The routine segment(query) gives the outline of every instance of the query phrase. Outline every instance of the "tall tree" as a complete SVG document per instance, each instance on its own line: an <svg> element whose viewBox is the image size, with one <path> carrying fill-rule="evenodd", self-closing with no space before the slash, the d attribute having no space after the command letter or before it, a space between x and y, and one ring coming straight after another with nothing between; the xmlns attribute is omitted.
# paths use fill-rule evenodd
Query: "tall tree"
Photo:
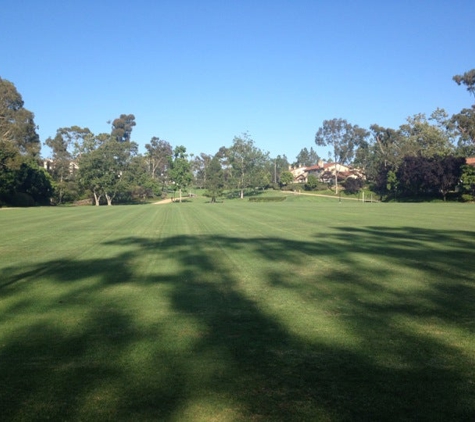
<svg viewBox="0 0 475 422"><path fill-rule="evenodd" d="M289 171L289 162L285 154L283 155L278 155L275 159L271 159L272 165L273 163L272 179L275 185L276 184L282 183L282 174Z"/></svg>
<svg viewBox="0 0 475 422"><path fill-rule="evenodd" d="M81 184L93 194L96 206L100 205L100 199L104 196L110 206L117 195L122 190L127 187L125 182L128 178L124 175L129 169L129 165L131 158L136 154L137 146L134 142L120 142L111 136L98 135L98 147L89 153L81 155L79 162L79 179Z"/></svg>
<svg viewBox="0 0 475 422"><path fill-rule="evenodd" d="M294 165L299 165L308 167L317 164L320 158L313 148L312 146L309 151L305 146L299 153L296 157L296 161L295 161Z"/></svg>
<svg viewBox="0 0 475 422"><path fill-rule="evenodd" d="M468 154L472 154L475 152L473 146L475 143L475 104L469 108L465 108L459 113L452 116L451 122L455 125L460 135L459 147L463 150L464 148ZM475 68L461 75L455 75L452 79L459 85L465 85L470 93L475 96Z"/></svg>
<svg viewBox="0 0 475 422"><path fill-rule="evenodd" d="M73 155L71 151L73 140L69 135L69 133L65 127L57 130L56 136L53 138L49 137L44 143L52 150L52 165L50 169L50 173L55 181L55 194L57 202L61 204L67 192L75 190L74 182L75 174L75 167L73 161Z"/></svg>
<svg viewBox="0 0 475 422"><path fill-rule="evenodd" d="M187 158L186 149L184 146L178 146L174 149L173 154L169 159L169 177L173 185L175 191L178 190L179 192L179 198L180 204L182 201L182 190L186 188L191 183L192 179L191 167L190 163Z"/></svg>
<svg viewBox="0 0 475 422"><path fill-rule="evenodd" d="M210 161L205 170L206 177L205 178L205 185L204 185L207 190L207 194L211 199L211 203L215 203L217 198L217 197L221 196L225 185L224 172L218 155L215 155Z"/></svg>
<svg viewBox="0 0 475 422"><path fill-rule="evenodd" d="M200 153L199 155L195 156L192 160L191 164L194 177L195 184L198 188L202 188L206 186L207 182L207 169L211 162L214 157L205 153Z"/></svg>
<svg viewBox="0 0 475 422"><path fill-rule="evenodd" d="M135 118L134 114L121 114L120 117L115 119L112 123L112 128L111 135L116 141L121 142L130 142L131 140L132 129L136 125Z"/></svg>
<svg viewBox="0 0 475 422"><path fill-rule="evenodd" d="M27 199L21 203L24 205L35 204L48 204L52 193L51 177L39 166L38 160L41 146L34 121L34 114L25 108L22 97L10 81L0 78L0 202L7 203L15 203L20 196Z"/></svg>
<svg viewBox="0 0 475 422"><path fill-rule="evenodd" d="M454 75L453 79L459 86L463 84L464 85L465 85L468 92L475 96L475 69L471 69L473 70L468 71L461 75Z"/></svg>
<svg viewBox="0 0 475 422"><path fill-rule="evenodd" d="M157 137L152 137L149 144L144 145L147 151L146 156L149 163L150 172L153 179L159 179L163 182L166 177L166 172L169 161L169 157L171 156L173 152L170 143Z"/></svg>
<svg viewBox="0 0 475 422"><path fill-rule="evenodd" d="M318 130L315 137L315 143L319 146L329 146L333 149L332 153L334 161L337 165L335 167L335 193L338 193L338 182L339 166L351 162L354 156L355 148L365 140L369 134L366 130L349 123L344 119L339 118L330 120L324 120L322 125Z"/></svg>
<svg viewBox="0 0 475 422"><path fill-rule="evenodd" d="M35 157L39 155L41 145L34 121L34 114L30 111L24 108L24 103L22 97L10 81L0 78L0 141L3 146L8 142L16 148L20 154Z"/></svg>
<svg viewBox="0 0 475 422"><path fill-rule="evenodd" d="M428 120L425 114L421 113L407 118L406 123L400 126L400 132L404 141L402 151L404 156L412 155L410 156L421 155L427 157L431 157L435 155L446 155L452 153L454 148L452 141L452 135L451 131L447 130L444 118L446 115L445 111L441 109L437 109ZM436 121L433 125L429 120Z"/></svg>
<svg viewBox="0 0 475 422"><path fill-rule="evenodd" d="M264 186L269 183L271 179L271 175L268 168L266 168L266 164L269 160L268 155L255 146L253 141L246 132L240 137L235 137L232 145L227 151L229 161L232 171L232 182L236 188L240 191L240 198L243 199L244 195L245 188Z"/></svg>

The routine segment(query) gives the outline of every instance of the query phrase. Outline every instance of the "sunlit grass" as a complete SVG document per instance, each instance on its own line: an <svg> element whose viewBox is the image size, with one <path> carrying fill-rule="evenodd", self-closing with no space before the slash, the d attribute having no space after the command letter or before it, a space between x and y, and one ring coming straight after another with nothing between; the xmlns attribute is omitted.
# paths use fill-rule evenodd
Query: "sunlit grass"
<svg viewBox="0 0 475 422"><path fill-rule="evenodd" d="M233 200L211 205L201 198L180 204L106 207L17 209L0 212L0 410L4 420L205 420L472 420L475 414L474 272L475 223L472 206L455 204L367 204L301 196L272 204Z"/></svg>

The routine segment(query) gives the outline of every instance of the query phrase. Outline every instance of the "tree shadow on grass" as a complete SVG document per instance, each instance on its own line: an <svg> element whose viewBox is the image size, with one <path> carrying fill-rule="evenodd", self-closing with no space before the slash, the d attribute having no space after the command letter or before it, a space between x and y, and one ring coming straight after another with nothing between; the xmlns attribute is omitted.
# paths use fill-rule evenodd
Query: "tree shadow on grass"
<svg viewBox="0 0 475 422"><path fill-rule="evenodd" d="M3 337L0 348L1 406L5 419L164 420L307 420L473 420L475 416L474 350L469 341L475 330L472 318L475 310L474 261L475 238L472 232L445 232L407 228L366 227L361 229L343 228L324 240L302 241L273 237L245 239L227 236L177 236L161 239L131 237L105 243L105 247L122 247L114 257L85 260L58 260L27 268L12 267L5 270L0 289L2 296L12 299L12 305L3 308L9 330ZM260 258L263 264L254 280L263 296L249 294L249 286L240 279L239 266L229 257L247 251ZM141 276L133 264L137 257L177 262L178 272L152 271ZM37 283L58 286L58 293L28 298L28 288L39 270ZM332 262L332 267L312 268L315 257ZM294 271L278 272L273 265L284 262ZM116 295L123 288L126 296Z"/></svg>

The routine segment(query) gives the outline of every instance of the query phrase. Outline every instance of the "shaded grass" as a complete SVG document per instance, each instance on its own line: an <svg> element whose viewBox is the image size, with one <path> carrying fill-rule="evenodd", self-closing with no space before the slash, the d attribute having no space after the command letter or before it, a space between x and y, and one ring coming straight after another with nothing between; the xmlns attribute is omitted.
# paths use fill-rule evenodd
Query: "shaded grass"
<svg viewBox="0 0 475 422"><path fill-rule="evenodd" d="M4 420L349 420L473 420L475 415L474 274L475 226L472 207L455 204L376 204L344 203L301 196L281 203L257 204L236 200L218 204L191 203L133 207L15 210L0 214L0 374L0 408Z"/></svg>

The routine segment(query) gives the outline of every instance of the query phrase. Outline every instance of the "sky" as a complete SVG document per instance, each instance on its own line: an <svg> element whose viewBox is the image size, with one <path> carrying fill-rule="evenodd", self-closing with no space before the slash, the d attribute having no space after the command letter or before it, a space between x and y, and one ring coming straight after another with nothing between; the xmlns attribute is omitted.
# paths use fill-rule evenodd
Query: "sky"
<svg viewBox="0 0 475 422"><path fill-rule="evenodd" d="M315 133L325 120L341 118L365 128L375 123L385 127L398 128L408 117L418 113L429 115L439 106L452 115L474 103L467 91L452 80L453 76L475 68L474 0L272 0L133 0L0 0L0 77L13 82L23 98L26 108L34 113L41 141L54 136L58 128L76 125L89 128L94 133L110 132L110 121L124 114L134 114L137 122L131 138L139 144L139 152L145 152L144 146L154 136L167 141L173 146L184 145L189 153L215 154L221 146L231 146L234 137L247 132L257 146L274 157L285 154L291 163L302 148L313 148L325 159L328 151L314 144ZM43 145L42 156L47 157L50 151Z"/></svg>

